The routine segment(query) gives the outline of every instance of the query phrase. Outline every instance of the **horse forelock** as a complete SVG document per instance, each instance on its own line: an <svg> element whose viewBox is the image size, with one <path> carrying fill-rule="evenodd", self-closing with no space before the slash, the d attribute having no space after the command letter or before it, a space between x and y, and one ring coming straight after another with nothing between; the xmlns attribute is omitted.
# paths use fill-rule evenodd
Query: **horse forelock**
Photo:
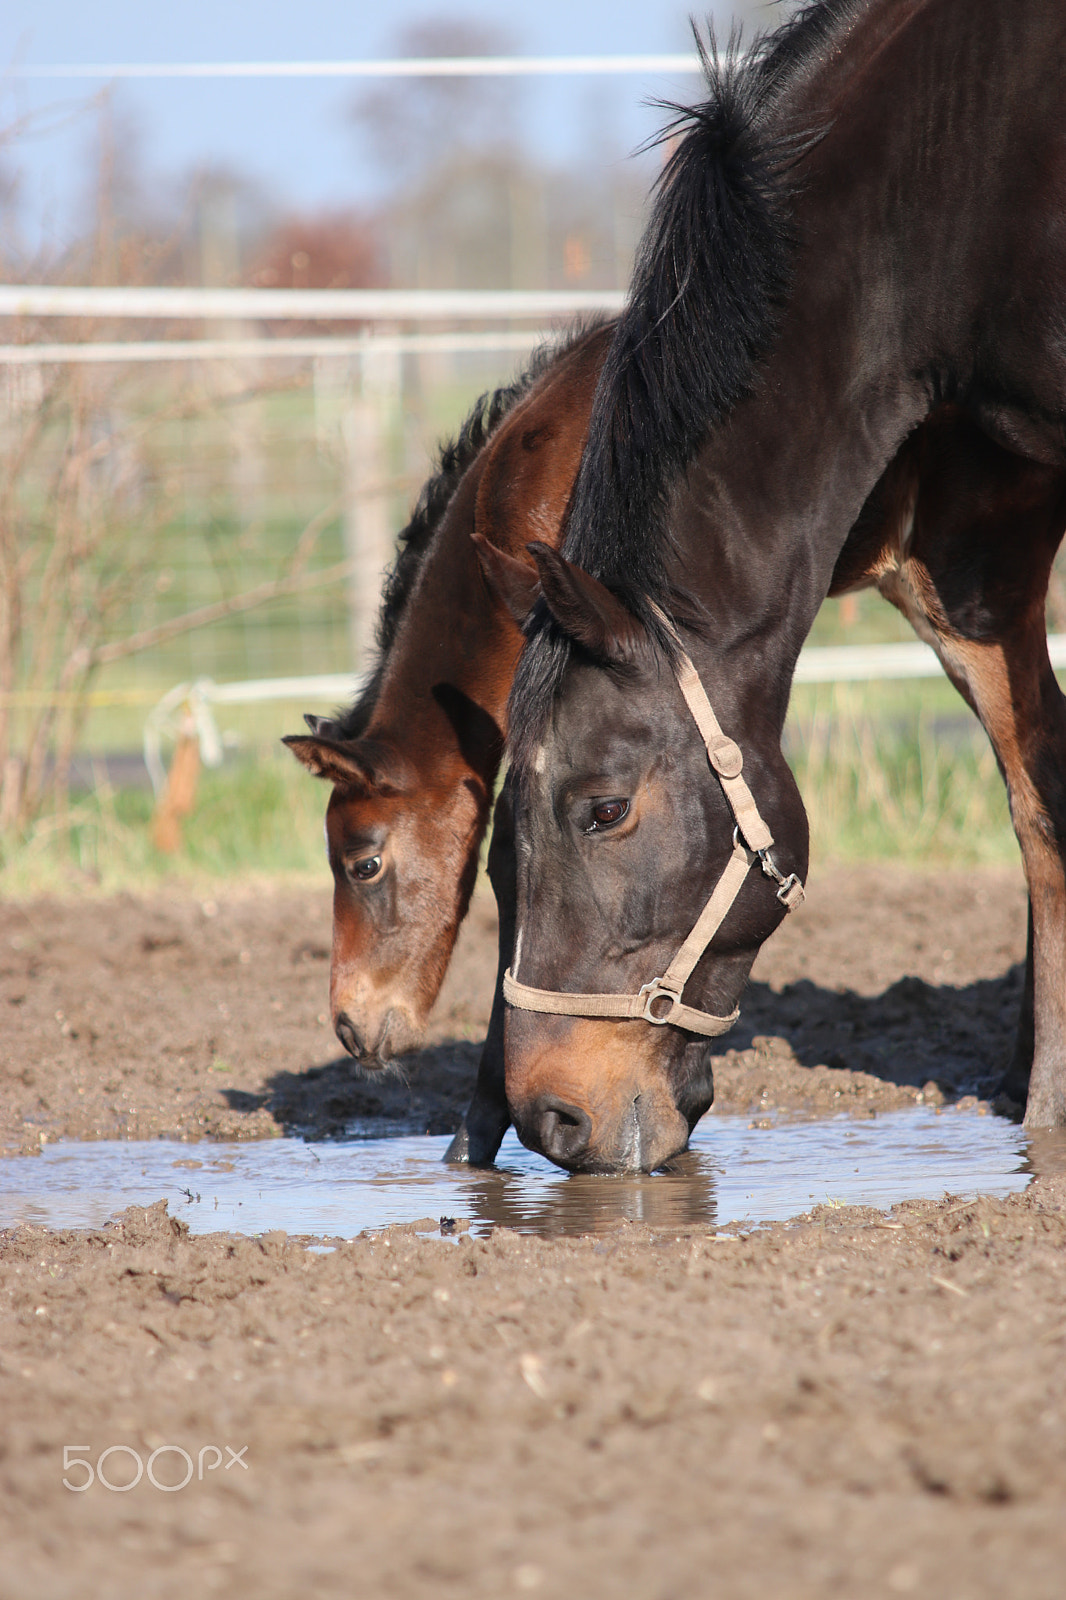
<svg viewBox="0 0 1066 1600"><path fill-rule="evenodd" d="M424 563L462 478L511 413L541 379L560 362L601 331L605 319L595 318L576 323L562 338L544 341L533 353L522 372L511 383L485 393L476 400L455 437L440 444L437 469L423 486L406 527L397 535L398 554L385 579L376 627L377 657L369 678L353 704L334 713L340 738L359 738L371 720L390 653Z"/></svg>
<svg viewBox="0 0 1066 1600"><path fill-rule="evenodd" d="M511 693L508 751L511 768L517 782L530 770L539 770L554 706L570 662L585 657L581 647L562 630L540 600L526 626L527 643L520 658ZM679 656L678 627L705 639L711 622L699 600L687 591L671 586L662 607L644 601L637 612L651 642L651 659L658 655L675 671ZM623 680L639 675L640 669L616 662L597 663L611 676ZM619 597L631 606L633 597L615 590Z"/></svg>

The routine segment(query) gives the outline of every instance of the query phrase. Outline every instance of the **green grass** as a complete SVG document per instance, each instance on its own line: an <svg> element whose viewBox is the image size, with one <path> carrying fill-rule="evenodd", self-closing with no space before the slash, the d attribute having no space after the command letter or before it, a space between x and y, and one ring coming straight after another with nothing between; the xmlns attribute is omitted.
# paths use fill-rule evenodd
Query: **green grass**
<svg viewBox="0 0 1066 1600"><path fill-rule="evenodd" d="M1018 860L1004 785L986 736L945 681L927 684L833 685L797 689L789 718L785 744L810 818L812 861L891 859L967 865Z"/></svg>
<svg viewBox="0 0 1066 1600"><path fill-rule="evenodd" d="M33 827L25 838L0 840L0 893L8 898L86 890L153 889L172 882L198 887L268 878L314 879L327 892L331 881L323 845L322 820L329 791L306 774L287 754L262 750L213 772L202 772L194 811L184 822L182 851L173 857L157 851L151 840L152 794L144 789L111 791L103 787L72 801L67 827L48 817Z"/></svg>
<svg viewBox="0 0 1066 1600"><path fill-rule="evenodd" d="M889 860L963 866L1018 860L1003 785L986 739L947 684L842 685L796 689L785 744L810 816L813 863ZM109 792L105 787L75 800L67 828L45 818L25 839L0 841L0 894L13 898L48 892L158 888L173 882L206 889L256 879L313 879L327 893L330 881L321 838L327 792L274 743L280 730L297 725L295 707L228 710L224 727L244 716L242 750L217 771L202 773L194 812L184 823L184 847L178 856L163 856L151 844L152 795L146 790Z"/></svg>

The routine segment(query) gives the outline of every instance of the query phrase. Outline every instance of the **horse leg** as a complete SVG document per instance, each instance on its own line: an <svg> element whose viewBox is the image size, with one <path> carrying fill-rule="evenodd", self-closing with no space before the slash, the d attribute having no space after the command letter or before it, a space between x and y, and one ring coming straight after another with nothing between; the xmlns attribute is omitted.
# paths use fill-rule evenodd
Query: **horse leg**
<svg viewBox="0 0 1066 1600"><path fill-rule="evenodd" d="M1032 903L1030 899L1027 918L1027 944L1025 973L1013 1057L1000 1085L1002 1093L1019 1105L1025 1105L1028 1096L1035 1046L1035 984L1034 961L1034 929Z"/></svg>
<svg viewBox="0 0 1066 1600"><path fill-rule="evenodd" d="M967 680L1006 779L1013 823L1022 854L1030 898L1026 978L1015 1052L1003 1086L1012 1098L1025 1099L1027 1126L1048 1127L1066 1125L1066 763L1066 705L1049 663L1042 614L1028 638L1009 637L993 647L955 639L944 645L943 660Z"/></svg>
<svg viewBox="0 0 1066 1600"><path fill-rule="evenodd" d="M1013 791L1005 756L1011 741L993 730L999 725L990 721L982 711L981 706L995 704L995 689L989 694L988 672L978 667L973 676L986 688L985 694L977 697L957 658L958 650L956 642L952 663L953 648L951 640L926 617L917 631L933 645L949 679L981 723L988 735L1007 787L1016 834L1019 840L1028 884L1029 873L1025 842L1014 810ZM1026 1104L1035 1049L1035 1030L1034 923L1031 896L1027 908L1027 934L1025 970L1012 1058L1000 1082L1000 1092L1021 1107ZM1026 789L1016 779L1013 788Z"/></svg>
<svg viewBox="0 0 1066 1600"><path fill-rule="evenodd" d="M889 568L878 575L878 585L935 648L950 679L977 713L990 739L1007 786L1013 824L1021 848L1030 901L1026 981L1015 1052L1003 1086L1013 1098L1027 1098L1025 1121L1029 1127L1066 1126L1066 705L1048 658L1044 612L1050 568L1066 521L1066 486L1060 473L970 438L963 441L953 465L961 470L961 491L951 500L952 478L943 470L951 456L939 456L931 482L923 476L909 541Z"/></svg>
<svg viewBox="0 0 1066 1600"><path fill-rule="evenodd" d="M496 803L488 861L488 869L499 912L499 957L495 992L488 1031L480 1060L475 1090L470 1106L443 1159L448 1163L491 1166L511 1120L505 1093L504 1056L504 1002L502 988L503 974L512 959L516 916L516 885L513 823L508 782L504 783Z"/></svg>

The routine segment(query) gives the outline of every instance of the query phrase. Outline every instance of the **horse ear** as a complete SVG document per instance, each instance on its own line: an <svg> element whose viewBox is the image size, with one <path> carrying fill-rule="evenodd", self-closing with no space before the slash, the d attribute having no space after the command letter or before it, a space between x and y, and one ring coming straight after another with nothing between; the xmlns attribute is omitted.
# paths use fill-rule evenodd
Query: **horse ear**
<svg viewBox="0 0 1066 1600"><path fill-rule="evenodd" d="M540 581L536 569L528 562L517 559L501 550L479 534L473 532L471 536L484 577L492 595L505 606L520 627L524 625L540 596Z"/></svg>
<svg viewBox="0 0 1066 1600"><path fill-rule="evenodd" d="M295 735L282 738L294 755L313 775L331 781L337 788L365 799L373 795L397 795L410 788L411 775L401 757L387 745L371 740L339 740L327 737Z"/></svg>
<svg viewBox="0 0 1066 1600"><path fill-rule="evenodd" d="M303 719L313 735L319 737L337 739L341 737L339 724L335 719L311 714L305 714Z"/></svg>
<svg viewBox="0 0 1066 1600"><path fill-rule="evenodd" d="M537 563L543 597L552 615L565 632L593 656L602 660L631 664L647 651L647 637L640 623L606 587L581 568L569 562L552 547L539 541L526 545Z"/></svg>
<svg viewBox="0 0 1066 1600"><path fill-rule="evenodd" d="M334 739L320 736L316 732L313 736L297 735L283 737L282 741L313 776L328 780L340 788L369 795L372 787L367 780L367 774L354 756L351 745Z"/></svg>

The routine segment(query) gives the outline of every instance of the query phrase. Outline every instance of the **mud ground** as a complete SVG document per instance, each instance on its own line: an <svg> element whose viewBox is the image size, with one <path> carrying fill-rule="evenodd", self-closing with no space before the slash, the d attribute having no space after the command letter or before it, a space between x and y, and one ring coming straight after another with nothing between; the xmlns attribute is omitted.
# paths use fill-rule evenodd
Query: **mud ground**
<svg viewBox="0 0 1066 1600"><path fill-rule="evenodd" d="M1055 1144L1036 1152L1039 1177L1013 1200L905 1204L890 1214L831 1208L755 1233L622 1227L592 1239L427 1238L399 1228L320 1252L285 1236L192 1238L160 1208L132 1210L92 1235L21 1228L0 1234L0 1597L236 1595L765 1597L1059 1597L1066 1589L1066 1185ZM399 1077L363 1083L339 1059L325 1017L330 905L324 890L47 902L0 908L0 1148L27 1152L56 1137L258 1137L284 1131L335 1132L359 1118L447 1131L469 1093L494 959L491 906L478 902L423 1053ZM719 1103L731 1111L872 1114L916 1100L986 1100L1009 1048L1024 942L1024 898L1018 873L933 874L866 869L822 873L807 905L763 953L742 1022L717 1067ZM155 1450L153 1475L122 1491Z"/></svg>
<svg viewBox="0 0 1066 1600"><path fill-rule="evenodd" d="M494 904L487 891L476 898L431 1023L427 1049L405 1060L402 1072L362 1079L336 1042L327 1015L331 908L325 884L298 891L248 890L205 901L178 893L0 905L0 1153L30 1152L56 1138L257 1138L285 1132L336 1134L357 1119L379 1119L420 1132L450 1133L467 1105L488 1016L496 960ZM816 875L806 905L785 923L760 954L737 1028L724 1040L715 1075L718 1106L825 1114L830 1109L887 1110L916 1100L988 1095L1010 1053L1025 944L1025 901L1020 869L937 875L871 867Z"/></svg>

